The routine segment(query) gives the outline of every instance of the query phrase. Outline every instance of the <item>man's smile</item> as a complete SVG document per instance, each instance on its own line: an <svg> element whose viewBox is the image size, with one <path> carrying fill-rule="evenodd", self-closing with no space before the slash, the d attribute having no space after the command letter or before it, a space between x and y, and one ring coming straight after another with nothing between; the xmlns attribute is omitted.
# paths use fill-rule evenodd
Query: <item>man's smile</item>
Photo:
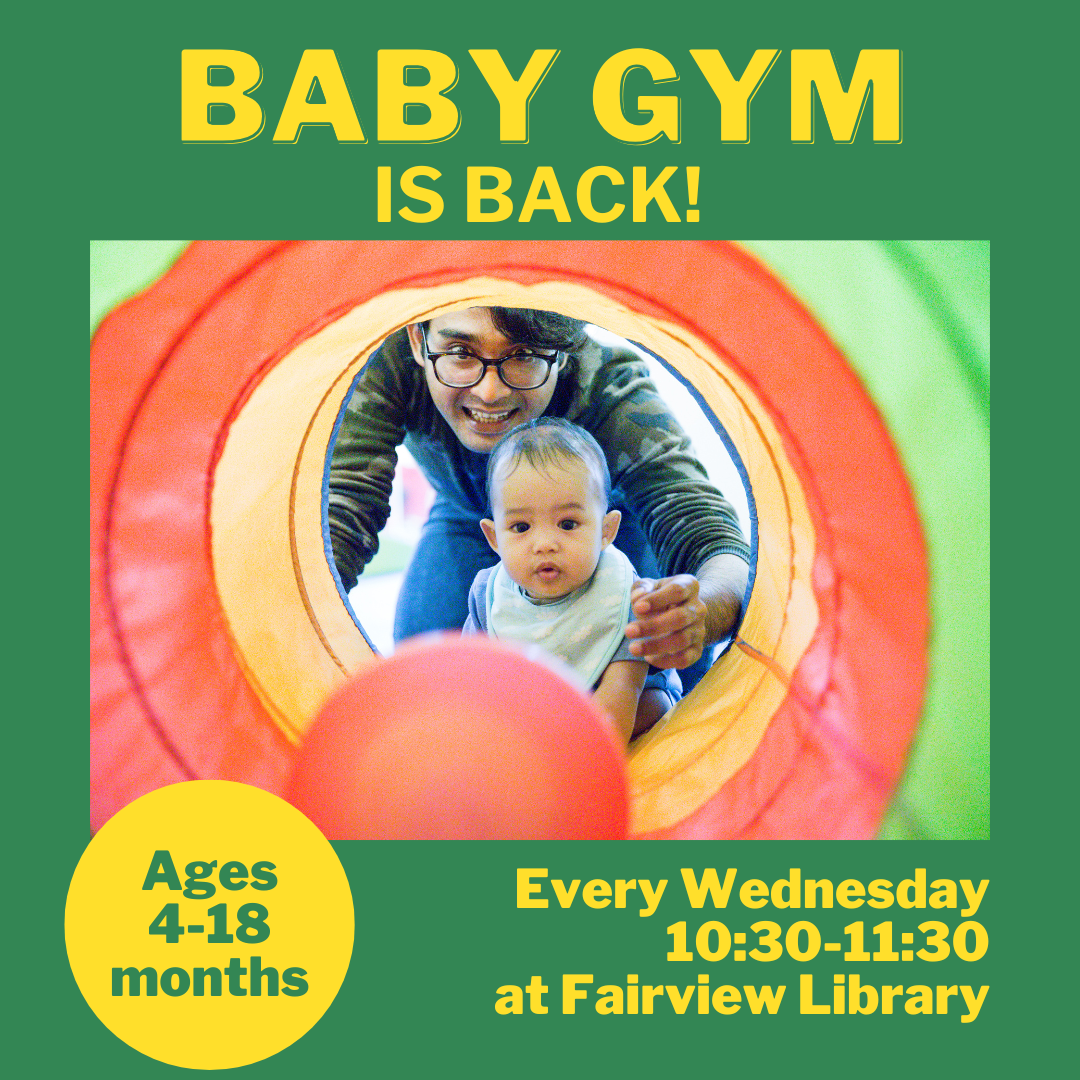
<svg viewBox="0 0 1080 1080"><path fill-rule="evenodd" d="M475 407L460 406L461 410L470 421L478 427L489 426L498 426L505 423L519 411L517 407L499 410L482 409Z"/></svg>

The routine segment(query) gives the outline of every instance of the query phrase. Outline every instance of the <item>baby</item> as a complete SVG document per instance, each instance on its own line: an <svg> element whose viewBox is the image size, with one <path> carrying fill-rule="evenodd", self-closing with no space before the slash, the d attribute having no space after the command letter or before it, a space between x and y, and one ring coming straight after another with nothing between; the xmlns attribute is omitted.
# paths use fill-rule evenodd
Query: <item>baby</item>
<svg viewBox="0 0 1080 1080"><path fill-rule="evenodd" d="M591 434L564 419L542 417L514 428L496 445L489 457L487 483L493 518L480 521L486 539L501 560L497 566L479 572L471 587L465 633L485 633L497 638L537 644L575 670L593 691L596 702L611 716L624 743L630 742L649 665L631 654L625 634L636 575L628 559L612 545L621 523L620 511L607 509L611 480L603 452Z"/></svg>

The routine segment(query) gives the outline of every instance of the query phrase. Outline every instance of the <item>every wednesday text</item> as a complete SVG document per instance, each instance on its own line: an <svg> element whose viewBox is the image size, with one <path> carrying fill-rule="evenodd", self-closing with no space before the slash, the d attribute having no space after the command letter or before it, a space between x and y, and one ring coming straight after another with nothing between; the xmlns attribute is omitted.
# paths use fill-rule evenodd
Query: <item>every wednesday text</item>
<svg viewBox="0 0 1080 1080"><path fill-rule="evenodd" d="M749 909L758 909L770 904L776 909L861 908L887 909L895 905L903 909L958 909L965 919L976 915L985 897L990 881L934 877L929 880L926 868L915 868L910 876L895 881L879 877L865 882L850 877L837 881L827 878L805 876L801 868L791 868L787 875L769 882L753 877L742 878L737 868L681 869L681 884L692 908L725 908L734 901ZM516 901L517 908L584 907L595 909L637 907L642 918L655 914L669 886L669 879L618 878L613 880L551 877L547 868L517 868Z"/></svg>

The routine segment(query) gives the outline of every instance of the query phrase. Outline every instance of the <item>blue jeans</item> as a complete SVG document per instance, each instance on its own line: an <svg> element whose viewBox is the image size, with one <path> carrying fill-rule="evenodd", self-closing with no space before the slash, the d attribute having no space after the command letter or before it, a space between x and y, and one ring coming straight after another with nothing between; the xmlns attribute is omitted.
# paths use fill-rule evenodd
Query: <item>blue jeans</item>
<svg viewBox="0 0 1080 1080"><path fill-rule="evenodd" d="M412 558L405 572L395 614L394 642L431 631L461 629L468 615L468 594L476 573L495 564L499 560L483 536L475 512L439 494L436 498ZM661 576L655 557L637 517L623 502L617 491L612 493L611 507L622 511L622 520L615 546L628 557L640 576L655 578ZM676 701L694 686L711 664L712 650L708 649L702 659L682 672L651 672L645 686L666 689Z"/></svg>

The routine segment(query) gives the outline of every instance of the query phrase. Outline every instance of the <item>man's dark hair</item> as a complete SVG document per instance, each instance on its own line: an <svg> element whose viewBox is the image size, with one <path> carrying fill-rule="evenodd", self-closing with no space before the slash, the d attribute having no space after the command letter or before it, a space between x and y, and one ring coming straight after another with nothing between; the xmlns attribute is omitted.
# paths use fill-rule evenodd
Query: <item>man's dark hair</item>
<svg viewBox="0 0 1080 1080"><path fill-rule="evenodd" d="M571 353L579 351L588 340L584 322L555 312L501 307L491 307L493 325L513 343L534 345L545 348L556 348Z"/></svg>
<svg viewBox="0 0 1080 1080"><path fill-rule="evenodd" d="M487 471L487 489L490 507L493 479L503 463L508 462L510 474L523 459L530 465L538 469L570 460L583 460L594 467L599 478L606 509L611 489L610 473L603 450L592 435L584 429L562 418L543 416L519 425L502 437L489 455Z"/></svg>
<svg viewBox="0 0 1080 1080"><path fill-rule="evenodd" d="M496 329L514 344L530 345L546 349L557 349L570 353L581 351L588 339L585 322L554 312L520 308L490 307L492 321ZM427 329L429 321L423 324Z"/></svg>

